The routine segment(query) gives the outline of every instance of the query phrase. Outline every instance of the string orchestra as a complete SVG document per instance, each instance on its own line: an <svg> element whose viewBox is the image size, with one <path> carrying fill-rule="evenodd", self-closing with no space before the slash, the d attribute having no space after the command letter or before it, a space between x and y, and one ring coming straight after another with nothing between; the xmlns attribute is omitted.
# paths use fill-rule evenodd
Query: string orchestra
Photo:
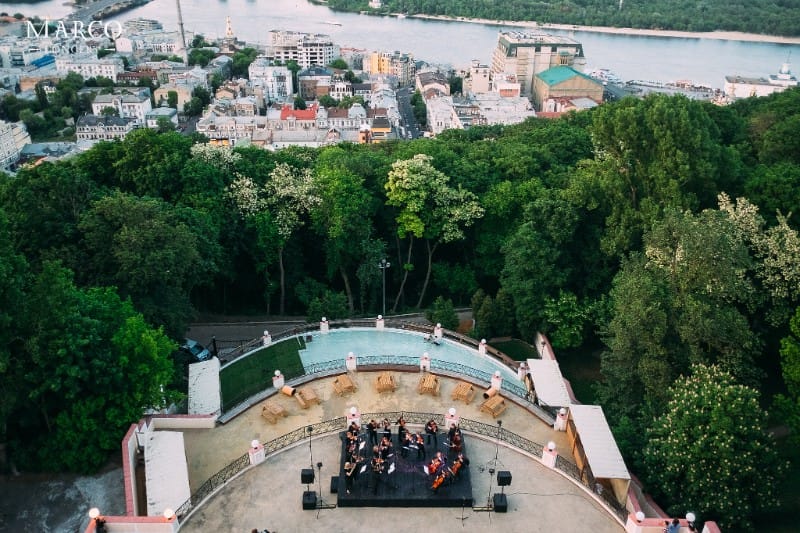
<svg viewBox="0 0 800 533"><path fill-rule="evenodd" d="M351 494L356 486L368 487L377 496L380 486L397 489L396 479L392 474L397 470L413 474L410 478L414 485L423 481L419 476L424 473L428 480L425 486L435 493L443 487L458 482L460 475L469 462L464 453L463 436L459 428L453 424L439 447L437 423L431 419L424 426L424 431L412 431L407 427L405 419L401 416L396 422L398 429L396 440L399 453L395 455L395 444L388 420L384 418L380 424L373 419L362 429L355 421L350 424L343 436L344 460L343 473L347 494ZM368 440L372 451L371 457L362 453ZM358 482L359 475L368 471L367 480L363 485Z"/></svg>

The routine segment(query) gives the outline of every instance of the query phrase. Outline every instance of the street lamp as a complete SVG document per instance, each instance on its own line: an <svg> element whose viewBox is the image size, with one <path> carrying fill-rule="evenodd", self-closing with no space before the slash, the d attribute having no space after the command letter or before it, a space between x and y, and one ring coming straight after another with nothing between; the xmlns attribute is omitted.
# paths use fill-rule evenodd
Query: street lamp
<svg viewBox="0 0 800 533"><path fill-rule="evenodd" d="M382 258L377 266L381 269L382 273L383 300L383 306L382 304L383 311L383 315L387 314L386 313L386 271L392 264L384 258Z"/></svg>

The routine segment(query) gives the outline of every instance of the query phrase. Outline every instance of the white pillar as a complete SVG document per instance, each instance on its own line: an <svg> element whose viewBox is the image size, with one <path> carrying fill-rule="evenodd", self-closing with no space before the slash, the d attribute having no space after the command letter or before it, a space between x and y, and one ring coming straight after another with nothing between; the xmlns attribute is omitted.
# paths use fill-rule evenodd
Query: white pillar
<svg viewBox="0 0 800 533"><path fill-rule="evenodd" d="M478 353L481 355L486 355L487 351L487 343L486 339L481 339L480 343L478 347Z"/></svg>
<svg viewBox="0 0 800 533"><path fill-rule="evenodd" d="M270 345L272 341L271 336L267 330L264 330L262 338L262 346L266 346Z"/></svg>
<svg viewBox="0 0 800 533"><path fill-rule="evenodd" d="M443 329L440 323L437 323L433 331L433 337L436 339L441 339L443 335Z"/></svg>
<svg viewBox="0 0 800 533"><path fill-rule="evenodd" d="M347 412L347 421L346 421L348 428L351 423L355 422L359 426L361 425L361 421L360 412L356 406L351 406Z"/></svg>
<svg viewBox="0 0 800 533"><path fill-rule="evenodd" d="M350 352L349 352L346 358L346 367L347 371L356 371L357 369L357 360L355 355L352 351Z"/></svg>
<svg viewBox="0 0 800 533"><path fill-rule="evenodd" d="M501 390L502 378L500 372L501 371L496 371L492 377L491 380L491 388L497 389L498 391Z"/></svg>
<svg viewBox="0 0 800 533"><path fill-rule="evenodd" d="M279 390L285 385L285 381L284 377L281 373L280 370L276 370L274 375L272 379L274 389Z"/></svg>
<svg viewBox="0 0 800 533"><path fill-rule="evenodd" d="M558 454L555 443L551 441L543 448L542 464L551 468L554 469L556 468L556 461Z"/></svg>
<svg viewBox="0 0 800 533"><path fill-rule="evenodd" d="M262 444L256 439L251 442L251 446L248 451L249 459L251 465L256 465L264 462L265 458L265 450Z"/></svg>
<svg viewBox="0 0 800 533"><path fill-rule="evenodd" d="M377 319L376 320L376 329L380 330L384 329L385 324L382 315L378 315Z"/></svg>
<svg viewBox="0 0 800 533"><path fill-rule="evenodd" d="M625 528L626 533L643 533L645 524L643 523L646 519L644 514L641 510L636 513L629 513L626 521ZM663 529L663 520L659 520L659 529ZM651 524L647 524L649 530Z"/></svg>
<svg viewBox="0 0 800 533"><path fill-rule="evenodd" d="M528 368L526 362L522 361L520 364L517 371L518 377L519 380L524 382L525 376L526 376L528 372Z"/></svg>
<svg viewBox="0 0 800 533"><path fill-rule="evenodd" d="M460 417L459 417L455 408L451 407L445 415L445 427L448 431L453 424L457 426L459 425Z"/></svg>
<svg viewBox="0 0 800 533"><path fill-rule="evenodd" d="M562 407L559 411L556 417L554 424L554 430L559 431L566 431L568 415L567 414L567 409Z"/></svg>
<svg viewBox="0 0 800 533"><path fill-rule="evenodd" d="M329 333L329 324L326 318L327 317L322 317L322 318L320 322L320 332L321 334L325 334Z"/></svg>
<svg viewBox="0 0 800 533"><path fill-rule="evenodd" d="M420 371L426 372L425 371L429 372L430 368L431 360L429 355L428 352L424 352L420 359Z"/></svg>

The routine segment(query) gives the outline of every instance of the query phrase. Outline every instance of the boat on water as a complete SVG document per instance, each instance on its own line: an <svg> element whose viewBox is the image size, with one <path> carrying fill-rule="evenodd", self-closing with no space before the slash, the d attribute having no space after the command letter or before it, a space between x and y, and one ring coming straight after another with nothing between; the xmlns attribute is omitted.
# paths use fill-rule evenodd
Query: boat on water
<svg viewBox="0 0 800 533"><path fill-rule="evenodd" d="M592 71L588 74L591 77L600 81L605 85L609 83L621 85L624 81L609 69L603 68L599 68Z"/></svg>
<svg viewBox="0 0 800 533"><path fill-rule="evenodd" d="M337 26L342 26L342 23L334 20L328 20L324 22L325 24Z"/></svg>

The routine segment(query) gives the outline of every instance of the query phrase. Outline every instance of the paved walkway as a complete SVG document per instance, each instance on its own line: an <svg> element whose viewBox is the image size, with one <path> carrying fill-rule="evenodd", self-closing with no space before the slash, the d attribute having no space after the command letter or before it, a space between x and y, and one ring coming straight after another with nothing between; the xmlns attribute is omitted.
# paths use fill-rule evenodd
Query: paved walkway
<svg viewBox="0 0 800 533"><path fill-rule="evenodd" d="M417 531L458 528L464 531L485 531L497 527L509 532L564 531L622 532L624 528L580 487L525 455L467 434L467 445L470 452L474 502L478 507L488 500L490 479L486 465L498 454L500 469L512 471L513 482L506 492L509 502L509 513L476 512L471 509L434 509L340 508L316 511L301 511L301 496L306 487L300 483L299 472L310 464L308 444L302 442L268 459L265 463L247 471L232 481L191 515L182 527L182 531L247 531L257 528L284 533L291 531L365 531L386 527ZM479 390L471 405L453 402L449 397L457 381L443 377L439 398L417 394L419 373L394 372L399 385L395 392L377 393L374 384L376 373L360 372L354 377L358 392L340 397L334 393L330 377L310 383L322 402L303 411L294 398L279 394L271 399L287 409L289 416L272 425L263 420L259 404L226 424L211 430L184 431L191 489L195 491L205 480L245 452L253 438L265 442L308 424L343 416L355 405L362 412L403 411L445 413L452 406L463 417L493 425L497 420L479 410L482 397ZM509 407L499 418L503 423L503 428L538 443L555 442L559 450L567 450L566 434L558 432L518 405L509 401ZM335 496L329 493L330 477L339 473L339 439L333 435L312 439L313 462L324 462L318 486L326 503L335 503ZM492 492L499 492L494 480Z"/></svg>

